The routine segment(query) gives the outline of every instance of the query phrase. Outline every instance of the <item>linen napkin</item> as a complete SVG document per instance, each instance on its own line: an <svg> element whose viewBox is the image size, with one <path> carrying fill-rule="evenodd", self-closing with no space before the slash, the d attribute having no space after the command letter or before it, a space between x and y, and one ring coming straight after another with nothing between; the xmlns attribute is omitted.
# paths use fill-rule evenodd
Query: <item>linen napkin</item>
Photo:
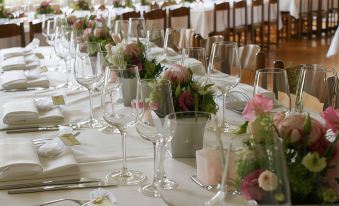
<svg viewBox="0 0 339 206"><path fill-rule="evenodd" d="M0 138L0 179L4 179L21 176L29 175L33 175L42 173L42 168L40 165L39 159L32 142L30 139L14 138Z"/></svg>
<svg viewBox="0 0 339 206"><path fill-rule="evenodd" d="M8 102L1 106L3 122L8 125L12 125L33 124L42 123L61 122L64 118L62 113L59 107L54 107L48 111L41 109L39 110L36 102L34 99L15 101Z"/></svg>
<svg viewBox="0 0 339 206"><path fill-rule="evenodd" d="M9 71L4 72L2 77L1 86L4 89L19 89L31 87L37 87L48 88L50 84L50 82L47 76L45 75L41 75L40 69L35 69L33 70L25 71L21 70L17 70Z"/></svg>
<svg viewBox="0 0 339 206"><path fill-rule="evenodd" d="M198 75L204 75L206 74L205 65L201 64L203 63L197 60L198 59L190 58L185 58L183 63L184 67L190 68L192 70L193 74Z"/></svg>
<svg viewBox="0 0 339 206"><path fill-rule="evenodd" d="M40 41L39 39L35 38L34 38L32 42L25 46L27 47L24 48L20 47L16 47L4 49L1 50L0 55L2 55L2 59L5 60L9 58L20 56L25 56L29 55L33 53L32 50L38 47L39 47Z"/></svg>
<svg viewBox="0 0 339 206"><path fill-rule="evenodd" d="M22 56L14 56L16 57L8 58L2 61L2 70L4 71L17 70L21 70L25 69L26 65L26 62L24 57Z"/></svg>

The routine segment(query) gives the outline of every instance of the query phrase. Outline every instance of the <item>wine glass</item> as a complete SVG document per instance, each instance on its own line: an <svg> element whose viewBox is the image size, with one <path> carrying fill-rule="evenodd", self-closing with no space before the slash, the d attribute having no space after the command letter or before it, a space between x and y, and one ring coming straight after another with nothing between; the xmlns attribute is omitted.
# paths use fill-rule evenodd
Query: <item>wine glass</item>
<svg viewBox="0 0 339 206"><path fill-rule="evenodd" d="M168 61L175 61L179 60L180 62L180 59L177 59L177 55L178 53L180 54L182 49L185 48L186 41L185 34L184 36L185 29L177 29L167 28L165 33L165 37L163 49L163 58Z"/></svg>
<svg viewBox="0 0 339 206"><path fill-rule="evenodd" d="M159 54L158 52L159 48L162 54L163 50L162 49L164 45L164 35L165 37L164 30L162 29L155 29L151 28L153 29L148 29L146 35L146 47L147 55L151 55L155 57Z"/></svg>
<svg viewBox="0 0 339 206"><path fill-rule="evenodd" d="M261 69L257 70L254 83L254 95L261 94L273 100L274 107L273 112L287 112L291 111L291 101L288 82L287 74L285 69L279 69L275 68L273 69Z"/></svg>
<svg viewBox="0 0 339 206"><path fill-rule="evenodd" d="M97 11L101 5L105 5L105 1L103 0L92 0L92 4L95 10Z"/></svg>
<svg viewBox="0 0 339 206"><path fill-rule="evenodd" d="M66 77L66 83L62 85L56 86L59 88L71 88L71 85L69 79L69 73L71 72L69 69L70 53L70 49L72 34L72 28L63 26L61 27L57 27L56 30L54 41L54 49L57 56L61 58L64 61L65 65L65 69L62 71L65 71Z"/></svg>
<svg viewBox="0 0 339 206"><path fill-rule="evenodd" d="M68 12L70 9L70 0L60 0L60 5L62 13L66 15L67 17Z"/></svg>
<svg viewBox="0 0 339 206"><path fill-rule="evenodd" d="M123 43L127 43L128 35L128 29L129 21L127 20L116 20L115 23L114 30L114 34L118 36L120 38Z"/></svg>
<svg viewBox="0 0 339 206"><path fill-rule="evenodd" d="M308 112L313 112L317 113L322 111L328 107L331 106L336 109L337 105L337 85L338 81L336 69L332 68L327 68L321 65L302 65L300 70L296 94L295 111L299 113Z"/></svg>
<svg viewBox="0 0 339 206"><path fill-rule="evenodd" d="M128 31L128 41L131 42L135 41L138 39L141 41L145 40L146 36L146 32L145 19L143 18L129 18Z"/></svg>
<svg viewBox="0 0 339 206"><path fill-rule="evenodd" d="M169 205L175 206L202 205L213 197L215 193L206 191L203 187L211 189L212 188L216 189L221 182L223 166L225 163L225 157L222 150L223 146L221 140L221 130L219 126L217 118L214 114L201 112L193 112L178 112L169 114L165 117L163 129L163 134L160 138L165 144L169 144L169 147L172 157L186 157L181 159L169 158L158 160L165 164L166 171L178 184L177 188L170 190L163 188L161 181L156 185L162 199Z"/></svg>
<svg viewBox="0 0 339 206"><path fill-rule="evenodd" d="M47 30L46 28L47 43L51 46L55 45L54 44L54 39L56 27L56 23L54 19L48 19L47 22Z"/></svg>
<svg viewBox="0 0 339 206"><path fill-rule="evenodd" d="M90 109L90 117L88 120L78 123L80 127L87 128L99 128L103 126L103 122L96 119L94 119L93 110L93 103L92 96L94 90L100 81L104 77L104 73L96 67L97 61L97 57L98 47L97 43L85 42L78 42L77 46L77 50L75 62L74 73L75 78L78 83L83 86L89 91Z"/></svg>
<svg viewBox="0 0 339 206"><path fill-rule="evenodd" d="M172 95L171 84L169 80L142 79L139 83L139 87L140 99L137 98L137 102L142 102L142 108L140 108L140 103L137 107L137 116L136 129L139 134L142 138L147 140L153 143L154 153L154 175L152 183L147 184L141 186L140 191L144 194L148 196L157 197L160 195L157 190L155 184L158 181L162 180L163 177L158 173L158 169L156 165L156 144L162 134L162 119L166 114L173 113L174 109Z"/></svg>
<svg viewBox="0 0 339 206"><path fill-rule="evenodd" d="M211 57L212 59L209 64L209 70L219 70L220 74L211 79L211 82L213 82L215 87L218 88L222 95L223 99L223 106L222 113L223 111L222 120L221 126L224 132L229 133L227 132L232 132L238 128L232 125L227 122L226 117L226 100L231 89L237 86L240 81L241 66L239 61L238 48L236 43L232 42L217 42L213 44L214 51Z"/></svg>
<svg viewBox="0 0 339 206"><path fill-rule="evenodd" d="M182 66L186 67L192 70L194 76L199 80L202 78L200 77L204 77L206 73L206 53L205 48L199 47L189 47L191 48L186 48L182 49Z"/></svg>
<svg viewBox="0 0 339 206"><path fill-rule="evenodd" d="M132 83L131 79L139 80L138 67L134 65L111 65L106 68L104 88L103 91L104 108L103 115L104 120L109 124L115 127L120 131L122 138L123 161L123 165L121 170L117 170L112 172L105 177L107 182L119 185L134 185L139 184L145 180L145 175L138 171L130 170L127 168L126 157L126 141L127 127L135 123L135 118L131 113L131 108L127 107L120 101L116 101L116 88L121 88L125 84ZM126 90L122 90L122 92L126 92ZM126 97L122 94L122 98ZM133 82L136 84L138 82Z"/></svg>

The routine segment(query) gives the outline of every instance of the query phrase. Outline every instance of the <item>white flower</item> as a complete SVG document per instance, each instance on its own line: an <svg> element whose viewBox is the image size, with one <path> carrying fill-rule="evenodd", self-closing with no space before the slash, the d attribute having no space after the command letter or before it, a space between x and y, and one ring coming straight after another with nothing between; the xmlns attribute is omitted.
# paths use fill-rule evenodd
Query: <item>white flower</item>
<svg viewBox="0 0 339 206"><path fill-rule="evenodd" d="M271 191L275 190L278 186L278 179L277 175L268 170L264 170L260 175L258 179L259 187L266 191Z"/></svg>

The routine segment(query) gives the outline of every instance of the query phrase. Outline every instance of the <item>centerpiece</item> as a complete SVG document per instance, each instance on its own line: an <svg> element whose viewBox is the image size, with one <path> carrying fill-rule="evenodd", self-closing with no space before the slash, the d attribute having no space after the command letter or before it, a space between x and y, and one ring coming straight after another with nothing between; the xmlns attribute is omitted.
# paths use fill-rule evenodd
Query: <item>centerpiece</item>
<svg viewBox="0 0 339 206"><path fill-rule="evenodd" d="M55 13L55 12L50 4L51 1L49 0L44 0L46 1L42 1L39 6L36 10L37 14L50 14Z"/></svg>
<svg viewBox="0 0 339 206"><path fill-rule="evenodd" d="M8 8L7 10L3 4L0 4L0 18L14 18L13 14L10 13L12 12L10 12Z"/></svg>
<svg viewBox="0 0 339 206"><path fill-rule="evenodd" d="M287 171L290 188L291 204L322 204L337 203L339 195L339 186L338 182L339 178L339 110L335 110L328 108L320 114L326 122L326 126L308 114L290 114L286 116L283 112L274 114L270 112L273 107L273 101L264 96L260 95L255 95L244 109L243 116L247 121L241 128L240 133L245 132L247 127L251 134L251 138L245 140L244 148L241 150L239 159L235 161L236 167L236 176L233 181L233 185L249 200L253 200L261 204L281 204L288 203L289 199L289 191L288 182L284 181L284 165L287 165ZM280 152L273 149L281 147L279 145L280 139L283 144L282 150L284 154L278 155ZM281 162L282 165L277 165L276 162ZM280 160L283 158L286 162Z"/></svg>
<svg viewBox="0 0 339 206"><path fill-rule="evenodd" d="M75 0L73 3L72 8L75 10L91 10L91 6L88 0Z"/></svg>
<svg viewBox="0 0 339 206"><path fill-rule="evenodd" d="M123 6L120 0L113 0L113 4L112 2L113 6L113 8L119 8L123 7Z"/></svg>

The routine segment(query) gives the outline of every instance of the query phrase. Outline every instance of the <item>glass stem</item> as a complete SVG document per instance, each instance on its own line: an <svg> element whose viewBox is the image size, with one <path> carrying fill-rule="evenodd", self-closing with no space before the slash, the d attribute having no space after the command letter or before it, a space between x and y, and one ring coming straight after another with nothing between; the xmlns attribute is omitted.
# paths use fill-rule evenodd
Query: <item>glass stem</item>
<svg viewBox="0 0 339 206"><path fill-rule="evenodd" d="M93 113L93 99L92 95L93 93L93 89L89 89L89 93L90 107L90 117L89 122L92 123L94 118Z"/></svg>
<svg viewBox="0 0 339 206"><path fill-rule="evenodd" d="M156 165L155 172L155 176L154 181L157 182L161 182L165 174L164 170L164 166L165 148L165 143L161 141L157 141L156 145L155 146L155 152L156 158L155 167Z"/></svg>
<svg viewBox="0 0 339 206"><path fill-rule="evenodd" d="M69 74L68 63L69 57L68 57L64 59L65 63L66 78L66 86L70 85L69 84Z"/></svg>
<svg viewBox="0 0 339 206"><path fill-rule="evenodd" d="M123 156L123 160L122 173L121 171L123 177L124 176L128 176L127 164L126 159L126 138L127 128L122 128L124 129L119 129L122 137L122 144Z"/></svg>
<svg viewBox="0 0 339 206"><path fill-rule="evenodd" d="M157 162L158 162L156 158L157 158L157 152L156 143L154 142L152 142L153 144L154 160L154 172L153 181L153 185L157 180L158 178L157 173L158 169L157 168Z"/></svg>
<svg viewBox="0 0 339 206"><path fill-rule="evenodd" d="M223 113L222 120L222 124L226 123L226 100L228 92L225 92L223 95L223 109L222 107L223 111L222 109Z"/></svg>

